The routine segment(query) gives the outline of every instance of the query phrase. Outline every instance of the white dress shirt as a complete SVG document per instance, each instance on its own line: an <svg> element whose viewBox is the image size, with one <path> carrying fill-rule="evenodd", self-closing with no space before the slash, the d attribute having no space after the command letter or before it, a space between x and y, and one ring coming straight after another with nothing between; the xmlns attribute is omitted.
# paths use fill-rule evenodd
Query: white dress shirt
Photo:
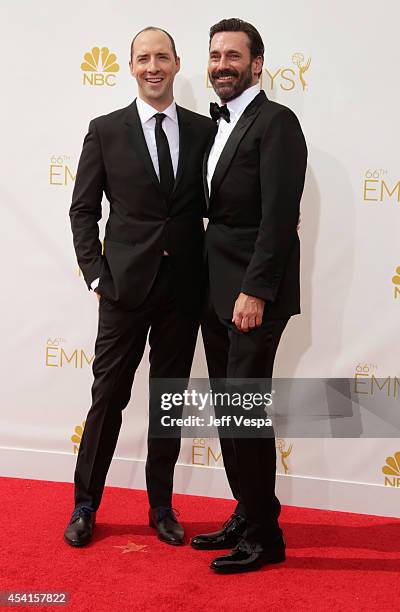
<svg viewBox="0 0 400 612"><path fill-rule="evenodd" d="M156 173L159 179L159 166L155 135L155 129L156 121L154 115L160 112L137 96L136 103L139 116L147 145ZM175 101L173 101L169 107L162 111L166 116L162 123L162 128L166 134L170 150L174 175L176 177L179 154L179 129L177 113Z"/></svg>
<svg viewBox="0 0 400 612"><path fill-rule="evenodd" d="M218 121L218 131L209 155L207 169L207 179L209 194L211 193L211 182L217 163L229 137L241 116L246 108L257 95L260 91L260 86L257 84L245 90L241 95L227 103L230 114L230 123L221 117Z"/></svg>
<svg viewBox="0 0 400 612"><path fill-rule="evenodd" d="M136 97L136 103L138 112L149 153L153 163L156 174L160 179L159 169L159 165L155 135L155 129L156 121L154 115L160 112L156 109L144 101L140 97ZM179 126L175 101L162 112L166 115L162 123L162 128L166 134L170 150L174 176L176 177L179 155ZM99 277L91 283L92 290L96 289L99 283ZM165 251L163 255L168 255Z"/></svg>

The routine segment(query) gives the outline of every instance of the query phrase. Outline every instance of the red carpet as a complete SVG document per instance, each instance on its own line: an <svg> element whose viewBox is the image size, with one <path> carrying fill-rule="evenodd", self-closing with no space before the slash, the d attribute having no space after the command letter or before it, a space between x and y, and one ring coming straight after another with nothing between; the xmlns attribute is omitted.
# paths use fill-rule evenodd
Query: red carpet
<svg viewBox="0 0 400 612"><path fill-rule="evenodd" d="M0 478L1 511L0 590L69 591L70 602L64 609L82 611L142 611L146 610L208 612L315 610L367 610L396 611L400 609L400 520L396 519L287 507L283 507L281 524L287 541L287 562L277 566L268 566L254 573L231 576L215 575L207 566L217 553L194 551L190 546L172 547L159 542L154 531L147 526L147 499L146 492L107 487L98 513L94 539L88 547L77 550L64 544L62 535L72 510L73 485L69 484L6 478ZM217 529L233 509L233 502L192 496L175 495L174 506L182 512L180 517L188 536ZM25 606L16 609L54 610L59 606Z"/></svg>

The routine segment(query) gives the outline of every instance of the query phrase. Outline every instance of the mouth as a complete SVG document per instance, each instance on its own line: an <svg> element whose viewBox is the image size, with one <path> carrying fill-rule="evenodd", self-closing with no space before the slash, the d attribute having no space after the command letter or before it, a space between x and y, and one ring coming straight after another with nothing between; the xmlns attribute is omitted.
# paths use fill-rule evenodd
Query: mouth
<svg viewBox="0 0 400 612"><path fill-rule="evenodd" d="M236 78L232 75L225 75L223 76L219 76L213 77L213 81L216 83L221 84L228 84L232 83L235 79Z"/></svg>
<svg viewBox="0 0 400 612"><path fill-rule="evenodd" d="M163 82L164 79L161 77L148 77L144 79L148 84L153 85L158 85Z"/></svg>

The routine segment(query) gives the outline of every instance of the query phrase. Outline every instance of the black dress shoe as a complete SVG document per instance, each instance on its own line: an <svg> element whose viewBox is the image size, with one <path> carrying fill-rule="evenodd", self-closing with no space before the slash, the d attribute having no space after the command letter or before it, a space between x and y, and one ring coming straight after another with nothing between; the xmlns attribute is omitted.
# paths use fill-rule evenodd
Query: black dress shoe
<svg viewBox="0 0 400 612"><path fill-rule="evenodd" d="M96 518L96 512L94 512L88 508L84 507L80 507L75 509L68 525L64 533L64 539L70 546L83 546L89 543L92 537L94 527Z"/></svg>
<svg viewBox="0 0 400 612"><path fill-rule="evenodd" d="M149 526L157 530L158 534L158 538L162 541L172 545L182 545L184 542L184 530L177 520L174 510L172 508L164 507L159 507L154 509L149 509Z"/></svg>
<svg viewBox="0 0 400 612"><path fill-rule="evenodd" d="M205 550L210 550L227 549L232 548L238 544L246 528L247 524L246 519L237 514L233 513L229 519L224 524L222 530L206 534L200 534L191 539L191 546L196 549Z"/></svg>
<svg viewBox="0 0 400 612"><path fill-rule="evenodd" d="M213 560L210 566L215 572L229 574L241 572L247 572L256 570L268 563L273 564L285 561L285 541L281 535L273 544L267 546L251 543L243 539L239 543L232 552L224 556L219 557Z"/></svg>

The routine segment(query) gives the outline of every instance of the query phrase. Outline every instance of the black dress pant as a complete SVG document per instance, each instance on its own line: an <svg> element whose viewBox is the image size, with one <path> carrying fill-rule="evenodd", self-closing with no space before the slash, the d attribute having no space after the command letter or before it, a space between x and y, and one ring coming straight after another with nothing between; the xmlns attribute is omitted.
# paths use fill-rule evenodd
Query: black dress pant
<svg viewBox="0 0 400 612"><path fill-rule="evenodd" d="M235 512L246 518L248 525L246 537L249 541L255 541L267 544L281 533L278 522L280 511L280 503L275 494L276 464L275 437L232 438L227 436L225 431L220 438L222 455L228 480L234 497L238 502ZM219 318L209 298L201 326L208 369L210 379L245 379L249 378L264 379L272 379L274 359L280 339L289 319L273 320L268 319L268 312L266 308L261 326L248 332L240 332L232 322Z"/></svg>
<svg viewBox="0 0 400 612"><path fill-rule="evenodd" d="M101 296L99 306L99 319L93 367L92 405L88 413L77 459L75 474L75 506L88 506L95 510L99 507L107 474L115 449L122 421L122 411L129 402L135 373L143 355L148 334L150 347L150 378L189 378L199 325L199 315L195 313L184 313L179 309L174 293L173 271L168 257L163 257L154 285L142 305L133 311L124 310ZM171 506L174 468L180 451L180 438L154 438L148 434L148 452L146 466L146 480L150 507ZM150 401L149 411L160 410L159 404Z"/></svg>

